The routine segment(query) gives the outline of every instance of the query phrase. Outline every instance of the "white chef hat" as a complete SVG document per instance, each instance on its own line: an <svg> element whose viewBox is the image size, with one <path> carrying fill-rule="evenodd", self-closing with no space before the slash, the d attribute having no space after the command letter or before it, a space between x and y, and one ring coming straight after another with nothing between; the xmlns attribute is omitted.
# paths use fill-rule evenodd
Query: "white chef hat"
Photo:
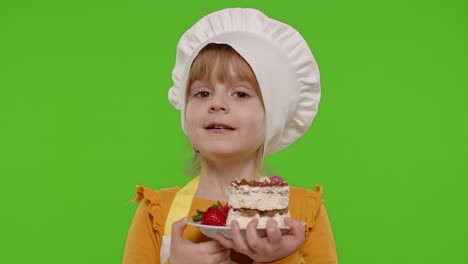
<svg viewBox="0 0 468 264"><path fill-rule="evenodd" d="M191 64L201 49L210 43L228 44L244 58L252 69L258 81L264 102L266 115L266 132L264 146L264 155L280 151L296 140L305 133L310 126L317 112L320 98L320 82L318 66L305 40L295 29L288 25L270 18L256 9L244 8L228 8L209 14L201 19L183 34L177 46L176 63L172 73L173 85L168 92L169 100L176 109L181 110L181 118L183 130L186 134L185 119L185 103L186 85Z"/></svg>

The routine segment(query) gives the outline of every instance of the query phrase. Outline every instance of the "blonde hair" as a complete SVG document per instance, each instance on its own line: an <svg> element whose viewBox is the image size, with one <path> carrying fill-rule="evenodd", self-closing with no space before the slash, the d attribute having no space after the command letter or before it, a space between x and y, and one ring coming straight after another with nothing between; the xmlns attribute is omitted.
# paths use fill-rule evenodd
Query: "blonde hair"
<svg viewBox="0 0 468 264"><path fill-rule="evenodd" d="M236 77L243 81L247 81L256 91L259 96L260 101L265 112L264 103L259 84L254 72L246 60L236 51L230 46L226 44L209 43L203 48L202 48L193 61L187 79L185 97L185 105L187 105L188 100L192 83L197 80L206 80L212 78L216 78L219 82L224 82L229 79L231 70L235 73ZM199 160L195 148L194 150L195 154L193 158L191 167L188 171L189 174L194 175L199 173L201 168ZM263 153L264 145L262 144L259 149L258 153L257 161L259 172L263 171Z"/></svg>

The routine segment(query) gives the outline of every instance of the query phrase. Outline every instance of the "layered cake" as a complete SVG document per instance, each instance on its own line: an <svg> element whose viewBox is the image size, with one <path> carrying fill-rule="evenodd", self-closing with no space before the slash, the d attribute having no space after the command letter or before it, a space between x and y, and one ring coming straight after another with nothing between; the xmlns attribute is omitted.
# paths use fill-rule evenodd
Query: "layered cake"
<svg viewBox="0 0 468 264"><path fill-rule="evenodd" d="M284 225L284 218L288 215L289 193L289 185L278 176L274 176L270 178L264 176L258 180L252 180L248 181L244 179L240 180L236 180L232 182L228 189L229 193L229 210L226 224L229 226L232 220L237 220L241 228L245 228L250 221L255 218L259 218L259 228L265 227L267 220L271 218L275 219L280 227Z"/></svg>

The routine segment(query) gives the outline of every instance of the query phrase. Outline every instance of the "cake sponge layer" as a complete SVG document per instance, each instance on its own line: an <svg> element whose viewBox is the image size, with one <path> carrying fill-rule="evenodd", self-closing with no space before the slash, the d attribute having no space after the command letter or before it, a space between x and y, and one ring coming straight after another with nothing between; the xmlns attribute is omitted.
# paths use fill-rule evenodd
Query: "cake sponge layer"
<svg viewBox="0 0 468 264"><path fill-rule="evenodd" d="M256 217L259 221L257 228L265 228L267 223L268 219L274 219L278 224L278 226L285 226L284 219L287 215L281 215L277 213L273 217L265 216L260 216L259 214L255 214L255 215L250 217L244 216L239 212L237 211L233 211L233 209L231 209L228 214L228 217L226 223L229 227L230 225L232 220L237 220L241 229L245 229L250 221L252 221Z"/></svg>

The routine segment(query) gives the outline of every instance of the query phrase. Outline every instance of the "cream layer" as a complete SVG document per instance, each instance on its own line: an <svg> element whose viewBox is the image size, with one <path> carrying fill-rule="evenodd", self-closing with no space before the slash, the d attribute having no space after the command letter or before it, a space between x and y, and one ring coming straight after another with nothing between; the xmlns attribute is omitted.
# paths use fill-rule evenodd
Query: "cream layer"
<svg viewBox="0 0 468 264"><path fill-rule="evenodd" d="M235 188L231 187L229 190L229 203L230 207L237 209L245 208L248 209L253 209L262 211L271 210L278 210L283 209L288 207L289 201L289 186L256 187L246 186L248 185L243 185Z"/></svg>

